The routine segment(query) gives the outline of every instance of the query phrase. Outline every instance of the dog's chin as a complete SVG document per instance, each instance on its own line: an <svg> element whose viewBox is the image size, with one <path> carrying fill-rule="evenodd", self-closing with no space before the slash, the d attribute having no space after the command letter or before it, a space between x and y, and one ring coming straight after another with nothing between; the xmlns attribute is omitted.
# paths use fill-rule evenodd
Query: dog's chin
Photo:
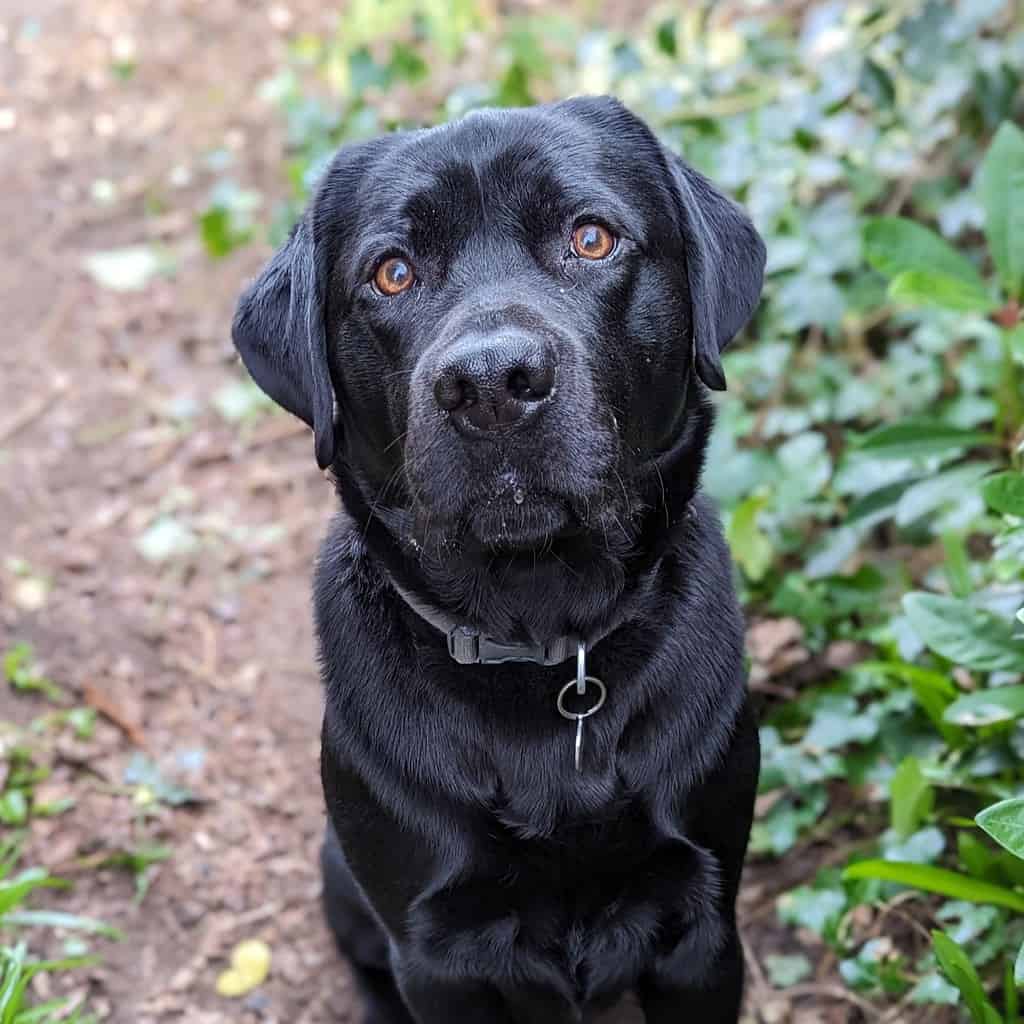
<svg viewBox="0 0 1024 1024"><path fill-rule="evenodd" d="M467 537L486 549L511 553L541 551L550 547L556 539L578 533L582 526L567 499L551 495L522 496L517 502L515 495L507 495L471 510L464 520Z"/></svg>

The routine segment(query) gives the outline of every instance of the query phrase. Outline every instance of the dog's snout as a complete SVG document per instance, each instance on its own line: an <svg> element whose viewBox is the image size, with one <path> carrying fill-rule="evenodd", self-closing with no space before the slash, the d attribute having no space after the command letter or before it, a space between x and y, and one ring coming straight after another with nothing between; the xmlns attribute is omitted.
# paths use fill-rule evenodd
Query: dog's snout
<svg viewBox="0 0 1024 1024"><path fill-rule="evenodd" d="M536 415L553 393L556 374L555 354L546 342L521 331L505 330L484 335L475 335L461 339L442 359L435 375L434 394L439 407L450 414L456 426L465 431L491 430L526 420Z"/></svg>

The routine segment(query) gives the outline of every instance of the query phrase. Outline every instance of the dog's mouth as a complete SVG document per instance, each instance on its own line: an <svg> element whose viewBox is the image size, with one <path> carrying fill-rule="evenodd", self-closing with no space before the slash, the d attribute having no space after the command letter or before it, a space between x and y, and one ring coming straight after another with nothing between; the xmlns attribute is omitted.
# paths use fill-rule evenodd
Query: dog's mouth
<svg viewBox="0 0 1024 1024"><path fill-rule="evenodd" d="M412 535L417 548L430 551L436 556L450 558L457 553L462 557L481 558L488 562L496 555L528 559L533 566L548 558L571 563L595 547L604 550L628 548L636 539L636 529L643 506L638 502L626 502L624 488L613 491L605 486L583 496L525 487L509 487L491 496L466 503L460 511L444 516L437 509L418 504L413 507Z"/></svg>
<svg viewBox="0 0 1024 1024"><path fill-rule="evenodd" d="M564 497L547 493L531 492L520 486L503 492L493 499L471 510L464 519L464 531L482 546L499 551L534 551L548 547L558 538L579 533L585 526L573 502Z"/></svg>

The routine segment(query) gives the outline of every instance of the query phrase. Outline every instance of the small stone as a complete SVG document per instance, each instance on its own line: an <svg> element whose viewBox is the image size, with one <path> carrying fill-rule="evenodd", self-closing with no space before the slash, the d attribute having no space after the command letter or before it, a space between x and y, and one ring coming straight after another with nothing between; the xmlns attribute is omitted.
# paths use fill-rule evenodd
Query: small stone
<svg viewBox="0 0 1024 1024"><path fill-rule="evenodd" d="M764 1024L782 1024L789 1020L791 1008L789 1002L784 1000L768 1000L760 1007L761 1019Z"/></svg>
<svg viewBox="0 0 1024 1024"><path fill-rule="evenodd" d="M96 135L102 138L109 138L116 134L117 126L116 120L113 115L106 113L102 113L95 116L93 120L93 130Z"/></svg>
<svg viewBox="0 0 1024 1024"><path fill-rule="evenodd" d="M177 904L175 908L177 918L183 927L190 927L200 923L206 912L206 908L201 902L194 900L187 900Z"/></svg>
<svg viewBox="0 0 1024 1024"><path fill-rule="evenodd" d="M265 1014L270 1007L270 1002L269 998L265 992L260 989L249 994L244 1000L243 1005L246 1009L254 1012L261 1016Z"/></svg>
<svg viewBox="0 0 1024 1024"><path fill-rule="evenodd" d="M38 577L29 577L19 580L14 586L12 596L15 604L24 611L37 611L44 607L47 601L49 588L45 581Z"/></svg>
<svg viewBox="0 0 1024 1024"><path fill-rule="evenodd" d="M74 572L82 572L94 567L99 557L96 549L86 544L67 544L62 547L61 554L61 563L65 569Z"/></svg>
<svg viewBox="0 0 1024 1024"><path fill-rule="evenodd" d="M135 60L137 49L135 40L130 36L122 34L115 37L111 42L111 53L114 60L120 63L129 63Z"/></svg>
<svg viewBox="0 0 1024 1024"><path fill-rule="evenodd" d="M293 22L293 13L286 7L279 4L272 5L268 12L268 17L273 28L278 31L283 32L288 30L291 26Z"/></svg>

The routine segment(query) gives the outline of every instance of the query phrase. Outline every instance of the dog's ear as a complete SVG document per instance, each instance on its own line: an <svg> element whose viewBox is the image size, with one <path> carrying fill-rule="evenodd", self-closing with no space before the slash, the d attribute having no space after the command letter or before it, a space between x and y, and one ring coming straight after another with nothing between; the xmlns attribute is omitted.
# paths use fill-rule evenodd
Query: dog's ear
<svg viewBox="0 0 1024 1024"><path fill-rule="evenodd" d="M692 309L691 326L694 342L694 362L697 374L706 386L715 390L725 390L726 384L720 353L750 319L759 301L766 255L765 244L745 212L675 154L665 150L674 183L684 239L688 284Z"/></svg>
<svg viewBox="0 0 1024 1024"><path fill-rule="evenodd" d="M246 290L239 301L232 328L233 341L254 381L274 400L313 428L316 458L321 470L333 463L335 452L334 399L326 352L323 260L314 242L310 215L308 211L257 279Z"/></svg>

